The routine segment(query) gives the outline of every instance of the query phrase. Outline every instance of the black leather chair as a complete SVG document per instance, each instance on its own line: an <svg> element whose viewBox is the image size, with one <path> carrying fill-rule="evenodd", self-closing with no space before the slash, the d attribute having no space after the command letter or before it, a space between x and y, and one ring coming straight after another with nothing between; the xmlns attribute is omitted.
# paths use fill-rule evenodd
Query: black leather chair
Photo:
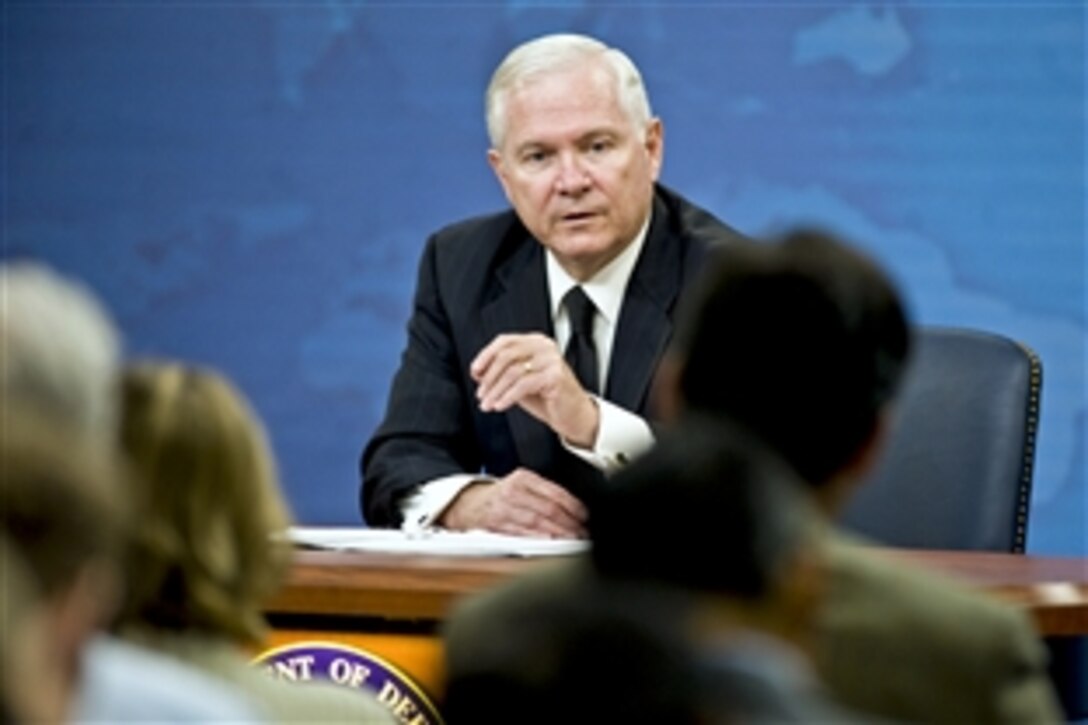
<svg viewBox="0 0 1088 725"><path fill-rule="evenodd" d="M894 408L891 433L876 469L855 493L841 517L844 526L885 544L898 547L1024 552L1025 548L1040 404L1042 369L1040 358L1026 346L1003 336L974 330L924 327L916 332L914 351Z"/></svg>

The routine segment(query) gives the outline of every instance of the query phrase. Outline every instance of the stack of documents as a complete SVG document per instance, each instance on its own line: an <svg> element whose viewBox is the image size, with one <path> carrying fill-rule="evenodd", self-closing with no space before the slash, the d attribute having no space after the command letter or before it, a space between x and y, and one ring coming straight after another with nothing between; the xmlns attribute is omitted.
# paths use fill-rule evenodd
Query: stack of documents
<svg viewBox="0 0 1088 725"><path fill-rule="evenodd" d="M288 537L296 546L327 550L466 556L508 556L529 557L573 554L588 550L588 541L580 539L559 539L511 536L482 531L461 532L429 529L416 531L405 531L397 529L374 529L358 527L291 527Z"/></svg>

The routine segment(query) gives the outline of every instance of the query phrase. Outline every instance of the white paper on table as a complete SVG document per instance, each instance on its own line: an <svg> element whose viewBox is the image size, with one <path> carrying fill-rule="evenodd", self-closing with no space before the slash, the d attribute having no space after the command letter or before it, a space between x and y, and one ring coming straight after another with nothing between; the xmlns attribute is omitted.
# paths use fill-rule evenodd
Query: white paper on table
<svg viewBox="0 0 1088 725"><path fill-rule="evenodd" d="M465 532L428 529L417 531L355 527L296 527L289 529L288 536L295 545L327 550L467 556L503 556L532 557L576 554L588 549L588 541L581 539L561 539L512 536L483 531L469 531Z"/></svg>

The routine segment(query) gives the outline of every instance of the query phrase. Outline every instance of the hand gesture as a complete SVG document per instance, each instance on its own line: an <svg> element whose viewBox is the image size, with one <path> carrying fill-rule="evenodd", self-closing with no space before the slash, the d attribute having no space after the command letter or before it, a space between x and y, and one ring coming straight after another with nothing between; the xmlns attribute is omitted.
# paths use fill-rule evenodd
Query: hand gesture
<svg viewBox="0 0 1088 725"><path fill-rule="evenodd" d="M563 357L554 339L539 333L499 335L479 353L470 365L470 375L478 383L477 396L481 411L503 412L516 404L544 423L572 445L591 449L596 439L599 422L599 412L593 399L583 388Z"/></svg>
<svg viewBox="0 0 1088 725"><path fill-rule="evenodd" d="M586 511L583 504L565 489L527 469L519 468L498 481L475 483L462 490L437 521L443 527L454 530L480 529L514 535L559 538L585 538Z"/></svg>

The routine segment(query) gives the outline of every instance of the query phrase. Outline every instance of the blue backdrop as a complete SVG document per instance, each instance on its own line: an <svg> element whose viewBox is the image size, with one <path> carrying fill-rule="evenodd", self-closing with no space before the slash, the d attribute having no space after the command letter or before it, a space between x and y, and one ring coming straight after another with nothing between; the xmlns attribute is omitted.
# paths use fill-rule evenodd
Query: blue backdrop
<svg viewBox="0 0 1088 725"><path fill-rule="evenodd" d="M402 346L417 257L427 234L446 222L505 204L486 164L481 94L491 69L513 44L542 32L569 30L594 34L627 50L644 70L652 101L666 128L665 181L748 233L798 221L817 221L863 244L893 271L921 322L987 327L1019 338L1038 350L1045 365L1042 421L1029 538L1029 552L1088 555L1086 474L1085 13L1082 3L913 2L864 4L782 2L652 3L623 7L615 3L151 2L5 2L3 13L3 255L36 255L87 281L114 309L132 354L182 357L222 368L247 392L268 423L295 513L305 523L357 523L357 456L384 408L387 386Z"/></svg>

